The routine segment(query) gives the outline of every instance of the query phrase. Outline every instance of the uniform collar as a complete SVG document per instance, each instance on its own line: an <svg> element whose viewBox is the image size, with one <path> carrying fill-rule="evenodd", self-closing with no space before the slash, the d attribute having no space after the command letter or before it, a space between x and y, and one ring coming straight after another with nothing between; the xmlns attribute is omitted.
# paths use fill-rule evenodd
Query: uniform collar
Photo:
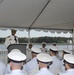
<svg viewBox="0 0 74 75"><path fill-rule="evenodd" d="M39 70L47 70L47 68L42 68Z"/></svg>
<svg viewBox="0 0 74 75"><path fill-rule="evenodd" d="M52 56L52 58L56 58L56 56Z"/></svg>
<svg viewBox="0 0 74 75"><path fill-rule="evenodd" d="M12 73L15 72L13 73L20 72L22 71L19 69L15 69L17 70L12 70Z"/></svg>
<svg viewBox="0 0 74 75"><path fill-rule="evenodd" d="M68 72L74 71L74 69L70 69L68 70L65 71Z"/></svg>

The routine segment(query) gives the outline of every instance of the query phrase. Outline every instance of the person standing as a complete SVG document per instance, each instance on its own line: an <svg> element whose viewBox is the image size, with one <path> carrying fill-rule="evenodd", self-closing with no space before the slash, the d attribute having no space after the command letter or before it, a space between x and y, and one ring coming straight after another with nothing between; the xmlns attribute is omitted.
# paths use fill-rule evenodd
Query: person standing
<svg viewBox="0 0 74 75"><path fill-rule="evenodd" d="M37 60L36 55L37 57L37 54L41 53L41 50L38 48L32 47L31 51L32 50L31 54L32 52L32 59L27 63L23 66L23 70L26 69L26 71L30 74L28 75L33 75L34 74L39 70Z"/></svg>
<svg viewBox="0 0 74 75"><path fill-rule="evenodd" d="M46 43L44 42L42 42L42 48L40 48L43 53L48 53L48 51L46 47Z"/></svg>
<svg viewBox="0 0 74 75"><path fill-rule="evenodd" d="M10 65L10 61L7 65L5 70L5 74L7 74L11 72ZM12 49L11 52L22 52L18 49ZM10 58L9 60L11 61Z"/></svg>
<svg viewBox="0 0 74 75"><path fill-rule="evenodd" d="M17 44L18 42L18 37L14 34L16 34L16 30L14 29L11 30L11 35L6 38L5 40L5 44L7 47L11 44Z"/></svg>
<svg viewBox="0 0 74 75"><path fill-rule="evenodd" d="M0 75L4 75L5 73L6 66L4 62L2 61L0 61Z"/></svg>
<svg viewBox="0 0 74 75"><path fill-rule="evenodd" d="M31 55L32 50L31 50L33 45L31 44L33 43L29 43L28 46L27 50L26 48L26 53L27 57L26 62L29 62L32 58L32 53Z"/></svg>
<svg viewBox="0 0 74 75"><path fill-rule="evenodd" d="M59 49L55 46L51 45L50 48L49 52L50 50L49 54L50 52L50 56L52 56L52 60L53 58L52 63L50 66L49 69L53 74L54 72L54 75L58 75L61 70L61 62L58 58L57 56L58 50Z"/></svg>
<svg viewBox="0 0 74 75"><path fill-rule="evenodd" d="M61 70L60 74L62 71L64 74L65 70L64 61L64 55L67 54L72 54L72 51L66 48L64 49L63 50L61 63L62 63Z"/></svg>
<svg viewBox="0 0 74 75"><path fill-rule="evenodd" d="M26 60L26 55L20 52L12 52L14 51L11 52L8 54L8 58L11 60L10 63L11 72L7 74L4 75L28 75L25 73L23 73L21 69L22 69L24 61Z"/></svg>
<svg viewBox="0 0 74 75"><path fill-rule="evenodd" d="M64 57L64 63L66 71L67 72L59 74L60 75L74 75L74 55L69 54L65 54Z"/></svg>
<svg viewBox="0 0 74 75"><path fill-rule="evenodd" d="M49 55L45 53L41 53L37 55L37 59L39 66L39 71L35 74L33 75L55 75L49 71L48 67L52 60L52 57Z"/></svg>

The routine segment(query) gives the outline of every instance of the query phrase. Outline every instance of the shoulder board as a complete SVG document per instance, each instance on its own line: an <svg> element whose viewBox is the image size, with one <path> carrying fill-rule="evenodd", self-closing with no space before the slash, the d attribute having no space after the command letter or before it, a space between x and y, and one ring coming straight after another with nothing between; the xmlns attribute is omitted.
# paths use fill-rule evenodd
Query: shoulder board
<svg viewBox="0 0 74 75"><path fill-rule="evenodd" d="M17 37L16 35L15 37Z"/></svg>
<svg viewBox="0 0 74 75"><path fill-rule="evenodd" d="M6 37L9 38L11 36Z"/></svg>

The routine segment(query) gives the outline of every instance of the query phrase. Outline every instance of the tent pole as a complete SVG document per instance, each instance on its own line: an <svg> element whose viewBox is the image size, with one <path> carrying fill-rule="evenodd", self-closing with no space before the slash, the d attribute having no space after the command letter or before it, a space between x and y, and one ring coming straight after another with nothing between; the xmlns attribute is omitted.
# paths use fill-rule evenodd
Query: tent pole
<svg viewBox="0 0 74 75"><path fill-rule="evenodd" d="M47 6L51 0L48 0L47 2L40 12L34 20L30 26L29 29L31 29L31 28L39 17Z"/></svg>
<svg viewBox="0 0 74 75"><path fill-rule="evenodd" d="M74 56L74 28L73 26L72 37L72 53Z"/></svg>
<svg viewBox="0 0 74 75"><path fill-rule="evenodd" d="M28 29L28 43L30 43L30 29Z"/></svg>

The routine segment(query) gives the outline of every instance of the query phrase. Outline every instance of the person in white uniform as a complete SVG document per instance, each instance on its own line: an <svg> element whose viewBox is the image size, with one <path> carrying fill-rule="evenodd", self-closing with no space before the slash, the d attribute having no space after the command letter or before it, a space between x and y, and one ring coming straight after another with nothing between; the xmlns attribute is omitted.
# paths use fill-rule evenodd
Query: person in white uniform
<svg viewBox="0 0 74 75"><path fill-rule="evenodd" d="M0 62L0 75L4 75L6 67L5 63L1 61Z"/></svg>
<svg viewBox="0 0 74 75"><path fill-rule="evenodd" d="M11 52L8 54L8 58L11 59L10 65L11 71L12 69L11 73L5 74L6 75L28 75L24 73L23 73L21 69L23 65L24 60L26 59L26 55L20 52Z"/></svg>
<svg viewBox="0 0 74 75"><path fill-rule="evenodd" d="M28 75L33 75L34 74L39 70L37 60L36 55L37 57L37 54L41 53L41 50L38 48L32 47L31 51L32 49L32 58L28 63L23 66L23 70L26 69L26 71L30 74Z"/></svg>
<svg viewBox="0 0 74 75"><path fill-rule="evenodd" d="M26 50L26 53L27 57L26 62L30 61L32 58L32 54L31 53L32 51L31 50L33 46L31 42L30 44L29 42L28 47Z"/></svg>
<svg viewBox="0 0 74 75"><path fill-rule="evenodd" d="M66 48L64 49L63 50L61 63L62 63L61 70L61 72L65 72L65 68L64 64L63 60L64 62L64 55L67 54L72 54L72 51Z"/></svg>
<svg viewBox="0 0 74 75"><path fill-rule="evenodd" d="M66 71L67 72L59 74L60 75L74 75L74 55L70 54L65 54L64 57L64 63Z"/></svg>
<svg viewBox="0 0 74 75"><path fill-rule="evenodd" d="M61 70L61 61L57 58L58 48L55 46L51 45L50 48L50 53L49 51L50 55L51 57L52 55L52 60L53 58L52 63L50 66L49 69L53 74L54 72L54 75L58 75Z"/></svg>
<svg viewBox="0 0 74 75"><path fill-rule="evenodd" d="M52 61L52 57L49 55L45 53L41 53L37 55L37 59L39 66L39 71L35 74L33 75L55 75L49 71L48 67L51 61Z"/></svg>
<svg viewBox="0 0 74 75"><path fill-rule="evenodd" d="M18 37L16 35L15 37L16 31L17 30L13 29L11 31L11 35L6 38L5 40L5 44L7 47L11 44L17 44L18 42Z"/></svg>
<svg viewBox="0 0 74 75"><path fill-rule="evenodd" d="M10 63L8 63L6 67L5 74L7 74L11 72L10 65ZM12 50L10 51L12 52L22 52L18 49L14 49Z"/></svg>
<svg viewBox="0 0 74 75"><path fill-rule="evenodd" d="M46 47L46 43L44 42L42 42L42 48L40 48L43 53L48 53L48 51Z"/></svg>
<svg viewBox="0 0 74 75"><path fill-rule="evenodd" d="M52 43L53 46L56 46L56 43Z"/></svg>

